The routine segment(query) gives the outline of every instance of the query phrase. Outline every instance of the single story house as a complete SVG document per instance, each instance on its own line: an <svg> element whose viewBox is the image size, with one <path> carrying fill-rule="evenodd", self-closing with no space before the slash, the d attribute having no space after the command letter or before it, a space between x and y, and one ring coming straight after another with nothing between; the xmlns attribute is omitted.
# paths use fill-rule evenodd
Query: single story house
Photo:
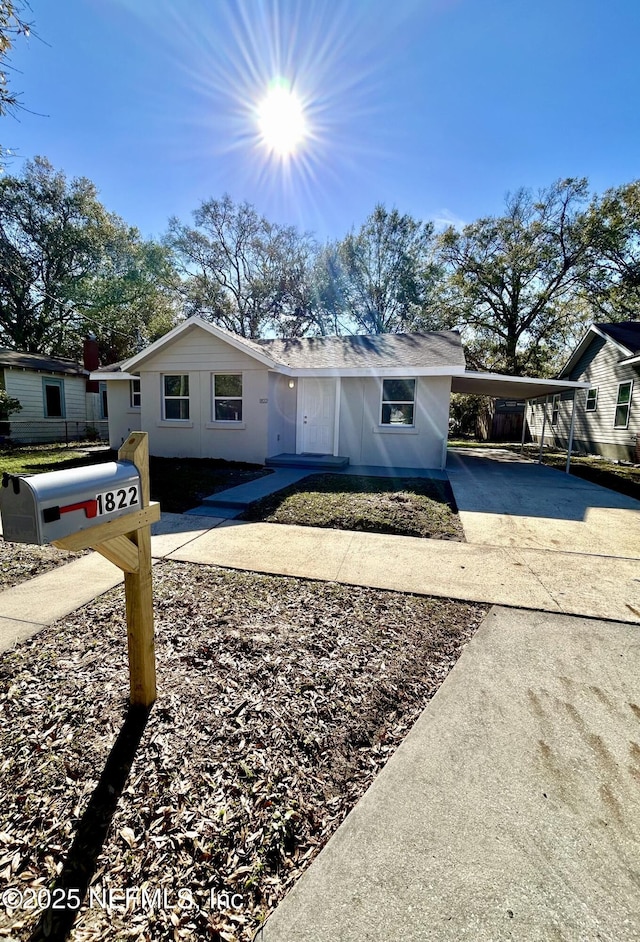
<svg viewBox="0 0 640 942"><path fill-rule="evenodd" d="M125 362L93 372L92 378L106 383L111 447L116 449L133 429L149 433L150 454L171 457L212 457L256 463L286 463L302 456L328 456L358 465L412 468L442 468L445 464L451 391L519 398L567 388L576 384L467 372L459 332L451 331L405 334L248 340L194 316Z"/></svg>
<svg viewBox="0 0 640 942"><path fill-rule="evenodd" d="M640 461L640 404L638 400L638 381L640 377L640 321L592 324L561 371L560 378L586 383L584 391L576 396L575 411L570 392L557 392L546 400L531 403L527 418L532 437L539 442L543 434L545 443L565 447L573 430L574 448L580 452L596 454L624 460Z"/></svg>
<svg viewBox="0 0 640 942"><path fill-rule="evenodd" d="M16 442L42 443L60 442L89 437L108 437L106 384L90 380L90 372L98 366L96 340L88 337L84 346L84 363L79 363L70 359L57 358L0 348L0 387L21 404L21 410L10 415L2 425L0 436Z"/></svg>

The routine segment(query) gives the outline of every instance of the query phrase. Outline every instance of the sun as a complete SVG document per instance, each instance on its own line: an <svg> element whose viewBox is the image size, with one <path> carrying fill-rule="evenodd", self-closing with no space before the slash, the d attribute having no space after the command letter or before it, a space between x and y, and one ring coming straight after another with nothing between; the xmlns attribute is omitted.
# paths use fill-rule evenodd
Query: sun
<svg viewBox="0 0 640 942"><path fill-rule="evenodd" d="M262 142L270 151L283 158L293 157L302 146L308 134L308 128L303 105L299 98L286 81L279 80L272 82L265 96L257 107L257 120Z"/></svg>

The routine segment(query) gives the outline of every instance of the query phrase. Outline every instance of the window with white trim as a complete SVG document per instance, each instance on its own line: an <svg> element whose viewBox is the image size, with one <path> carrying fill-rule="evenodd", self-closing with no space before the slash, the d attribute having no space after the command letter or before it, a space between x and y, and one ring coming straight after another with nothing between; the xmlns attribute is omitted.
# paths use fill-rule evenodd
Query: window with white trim
<svg viewBox="0 0 640 942"><path fill-rule="evenodd" d="M394 427L414 426L415 396L416 379L401 379L391 378L383 379L382 386L381 419L381 424Z"/></svg>
<svg viewBox="0 0 640 942"><path fill-rule="evenodd" d="M633 381L618 384L618 389L614 423L614 428L627 429L629 422L630 408L632 399Z"/></svg>
<svg viewBox="0 0 640 942"><path fill-rule="evenodd" d="M163 419L180 421L189 420L190 416L189 405L189 375L178 375L172 374L163 376Z"/></svg>
<svg viewBox="0 0 640 942"><path fill-rule="evenodd" d="M141 395L140 378L136 379L129 380L130 386L130 407L133 409L141 409Z"/></svg>
<svg viewBox="0 0 640 942"><path fill-rule="evenodd" d="M214 422L241 422L243 417L243 378L241 373L220 373L212 375L213 405L212 411Z"/></svg>
<svg viewBox="0 0 640 942"><path fill-rule="evenodd" d="M597 411L598 391L598 387L592 387L586 391L585 410L588 412L593 412Z"/></svg>
<svg viewBox="0 0 640 942"><path fill-rule="evenodd" d="M551 426L557 426L558 422L560 401L561 395L559 394L554 394L552 398L552 407Z"/></svg>

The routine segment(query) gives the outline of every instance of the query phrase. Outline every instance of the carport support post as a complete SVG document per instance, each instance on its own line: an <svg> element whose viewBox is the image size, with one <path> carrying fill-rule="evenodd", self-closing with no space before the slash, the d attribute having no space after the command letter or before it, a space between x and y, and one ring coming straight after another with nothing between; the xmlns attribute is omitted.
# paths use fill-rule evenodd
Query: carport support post
<svg viewBox="0 0 640 942"><path fill-rule="evenodd" d="M128 536L138 548L139 564L137 571L124 573L125 583L126 611L130 681L130 706L150 707L156 699L156 678L152 586L151 534L150 524L131 532ZM150 500L148 436L145 432L132 432L118 452L118 459L134 462L140 474L142 508L148 507Z"/></svg>
<svg viewBox="0 0 640 942"><path fill-rule="evenodd" d="M573 393L572 410L568 442L566 468L566 473L569 474L570 472L571 457L572 451L575 424L576 404L576 391L574 388Z"/></svg>
<svg viewBox="0 0 640 942"><path fill-rule="evenodd" d="M548 396L545 396L543 407L543 420L539 451L538 464L542 463L542 458L544 442L544 438L546 429L547 407L548 400Z"/></svg>
<svg viewBox="0 0 640 942"><path fill-rule="evenodd" d="M523 420L522 430L520 451L520 455L522 455L524 450L525 438L527 415L529 400L525 399L524 407Z"/></svg>

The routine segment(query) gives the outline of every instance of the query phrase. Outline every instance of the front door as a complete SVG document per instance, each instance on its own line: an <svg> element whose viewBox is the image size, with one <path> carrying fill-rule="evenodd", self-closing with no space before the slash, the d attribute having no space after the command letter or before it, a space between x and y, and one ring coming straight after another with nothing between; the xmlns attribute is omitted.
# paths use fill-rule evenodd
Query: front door
<svg viewBox="0 0 640 942"><path fill-rule="evenodd" d="M301 431L299 452L313 454L333 454L336 398L336 381L332 378L306 378L300 381L301 389Z"/></svg>

